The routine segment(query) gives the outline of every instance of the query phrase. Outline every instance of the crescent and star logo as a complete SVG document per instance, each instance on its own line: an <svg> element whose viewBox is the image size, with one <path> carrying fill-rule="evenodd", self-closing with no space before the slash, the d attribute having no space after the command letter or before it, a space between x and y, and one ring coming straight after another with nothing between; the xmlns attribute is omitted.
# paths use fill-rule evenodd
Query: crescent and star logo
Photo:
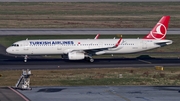
<svg viewBox="0 0 180 101"><path fill-rule="evenodd" d="M155 39L163 39L166 35L167 31L166 27L162 24L160 23L159 22L151 32L150 32L152 37Z"/></svg>

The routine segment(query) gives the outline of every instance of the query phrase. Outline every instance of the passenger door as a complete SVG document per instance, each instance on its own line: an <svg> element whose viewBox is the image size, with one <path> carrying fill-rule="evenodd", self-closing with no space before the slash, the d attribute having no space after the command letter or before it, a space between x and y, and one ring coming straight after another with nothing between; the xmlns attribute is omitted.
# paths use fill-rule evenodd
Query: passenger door
<svg viewBox="0 0 180 101"><path fill-rule="evenodd" d="M147 49L147 42L144 40L142 40L141 44L142 42L142 49Z"/></svg>
<svg viewBox="0 0 180 101"><path fill-rule="evenodd" d="M24 46L24 50L29 50L29 42L27 41L25 41Z"/></svg>

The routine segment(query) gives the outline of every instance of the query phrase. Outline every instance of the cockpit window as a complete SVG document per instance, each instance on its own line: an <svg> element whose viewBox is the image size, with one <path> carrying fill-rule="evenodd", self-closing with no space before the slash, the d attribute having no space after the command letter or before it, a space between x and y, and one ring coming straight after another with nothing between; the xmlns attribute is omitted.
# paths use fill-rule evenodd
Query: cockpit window
<svg viewBox="0 0 180 101"><path fill-rule="evenodd" d="M12 46L19 47L19 44L12 44Z"/></svg>

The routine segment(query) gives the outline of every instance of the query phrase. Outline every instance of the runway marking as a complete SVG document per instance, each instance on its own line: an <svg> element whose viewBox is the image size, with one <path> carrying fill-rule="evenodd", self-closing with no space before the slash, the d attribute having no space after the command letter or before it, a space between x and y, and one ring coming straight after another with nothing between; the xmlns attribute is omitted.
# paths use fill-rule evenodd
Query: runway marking
<svg viewBox="0 0 180 101"><path fill-rule="evenodd" d="M31 101L28 99L23 95L17 91L10 87L7 87L10 89L20 96L26 101Z"/></svg>
<svg viewBox="0 0 180 101"><path fill-rule="evenodd" d="M139 59L138 60L138 61L150 64L153 64L151 62Z"/></svg>
<svg viewBox="0 0 180 101"><path fill-rule="evenodd" d="M120 95L120 94L115 93L109 90L106 92L110 92L109 93L117 96L125 100L126 101L131 101L131 100L125 97Z"/></svg>

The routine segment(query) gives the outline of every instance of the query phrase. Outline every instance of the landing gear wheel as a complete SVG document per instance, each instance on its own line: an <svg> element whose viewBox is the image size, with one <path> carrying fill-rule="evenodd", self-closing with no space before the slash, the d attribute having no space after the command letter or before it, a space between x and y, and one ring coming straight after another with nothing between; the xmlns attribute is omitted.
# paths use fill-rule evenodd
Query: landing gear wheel
<svg viewBox="0 0 180 101"><path fill-rule="evenodd" d="M29 56L25 55L24 57L24 61L26 64L27 61L27 57Z"/></svg>
<svg viewBox="0 0 180 101"><path fill-rule="evenodd" d="M94 62L94 59L92 58L89 59L90 62Z"/></svg>
<svg viewBox="0 0 180 101"><path fill-rule="evenodd" d="M94 59L91 57L85 57L85 60L92 63L93 61L94 63Z"/></svg>

